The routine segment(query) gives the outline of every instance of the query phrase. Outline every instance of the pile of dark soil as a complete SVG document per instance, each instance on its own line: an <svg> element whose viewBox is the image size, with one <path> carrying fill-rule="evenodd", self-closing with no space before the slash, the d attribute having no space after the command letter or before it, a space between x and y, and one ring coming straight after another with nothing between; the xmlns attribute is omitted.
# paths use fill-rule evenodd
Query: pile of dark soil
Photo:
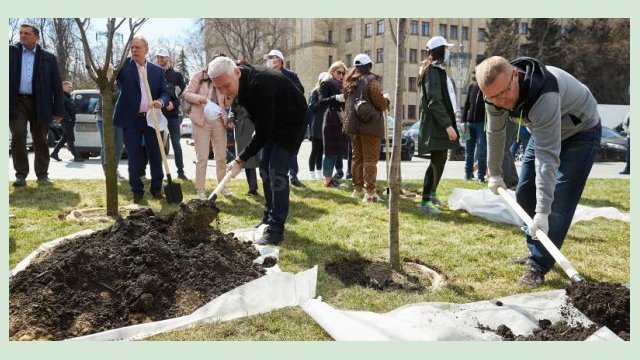
<svg viewBox="0 0 640 360"><path fill-rule="evenodd" d="M419 291L424 289L424 285L420 281L419 277L397 271L392 268L390 263L378 261L374 262L363 258L353 258L334 262L330 262L325 265L325 270L339 279L346 285L359 285L383 291L393 291L397 290L406 291Z"/></svg>
<svg viewBox="0 0 640 360"><path fill-rule="evenodd" d="M192 200L170 216L162 216L149 209L134 211L126 218L118 220L113 226L84 237L63 243L39 258L28 267L10 279L9 332L11 340L32 340L41 339L58 340L80 336L131 325L171 318L188 314L218 296L264 274L263 267L252 262L260 255L249 242L244 243L209 226L219 211L214 202Z"/></svg>
<svg viewBox="0 0 640 360"><path fill-rule="evenodd" d="M624 340L630 340L630 289L620 284L603 283L597 282L583 281L571 284L566 290L569 301L572 305L601 327L606 326Z"/></svg>
<svg viewBox="0 0 640 360"><path fill-rule="evenodd" d="M568 298L568 304L561 309L561 314L566 320L552 324L549 320L543 319L539 320L539 327L529 336L515 336L507 326L501 325L495 330L479 325L480 330L490 330L501 336L503 340L530 341L582 341L586 339L600 328L606 326L624 340L630 340L630 293L629 289L619 284L604 283L598 282L582 281L571 284L566 290ZM576 308L596 324L590 326L570 325L574 316L569 305Z"/></svg>

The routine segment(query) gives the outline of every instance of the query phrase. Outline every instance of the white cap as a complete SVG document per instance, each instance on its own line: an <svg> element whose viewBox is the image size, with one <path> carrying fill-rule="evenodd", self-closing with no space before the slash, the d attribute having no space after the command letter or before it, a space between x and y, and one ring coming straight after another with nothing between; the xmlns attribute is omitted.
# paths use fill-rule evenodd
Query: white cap
<svg viewBox="0 0 640 360"><path fill-rule="evenodd" d="M318 77L318 81L323 81L328 78L329 75L328 72L324 72L320 73Z"/></svg>
<svg viewBox="0 0 640 360"><path fill-rule="evenodd" d="M367 54L359 54L354 57L354 66L365 65L373 62L371 60L370 58Z"/></svg>
<svg viewBox="0 0 640 360"><path fill-rule="evenodd" d="M263 57L263 59L267 60L269 56L275 56L281 59L281 60L284 64L284 57L282 53L278 50L271 50L268 54L264 54Z"/></svg>
<svg viewBox="0 0 640 360"><path fill-rule="evenodd" d="M437 36L433 37L427 42L426 47L429 49L434 49L441 46L453 46L453 44L449 43L447 43L447 41L444 37L440 36Z"/></svg>
<svg viewBox="0 0 640 360"><path fill-rule="evenodd" d="M156 52L156 56L166 57L170 56L169 55L168 51L164 48L161 48Z"/></svg>

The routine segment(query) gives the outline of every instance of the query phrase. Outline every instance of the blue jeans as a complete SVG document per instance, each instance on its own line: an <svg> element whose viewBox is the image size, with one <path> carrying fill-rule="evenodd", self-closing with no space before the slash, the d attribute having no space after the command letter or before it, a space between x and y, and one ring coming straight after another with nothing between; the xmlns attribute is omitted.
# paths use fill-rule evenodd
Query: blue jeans
<svg viewBox="0 0 640 360"><path fill-rule="evenodd" d="M338 169L339 166L341 170L342 168L342 159L340 156L336 155L325 155L323 159L322 172L324 177L332 177L334 168ZM340 163L340 165L336 164Z"/></svg>
<svg viewBox="0 0 640 360"><path fill-rule="evenodd" d="M114 148L115 156L115 161L116 169L119 164L123 151L124 147L123 136L123 131L121 127L113 126L114 142L115 150ZM103 120L97 120L97 126L100 136L101 146L100 159L104 170L105 161L104 163L104 139Z"/></svg>
<svg viewBox="0 0 640 360"><path fill-rule="evenodd" d="M470 180L473 176L473 166L477 154L478 168L478 180L484 180L486 174L487 162L487 150L486 135L484 127L484 122L466 122L470 136L470 137L465 143L465 178Z"/></svg>
<svg viewBox="0 0 640 360"><path fill-rule="evenodd" d="M267 231L271 233L276 233L283 234L289 208L289 180L287 174L290 168L291 160L295 155L290 153L273 143L269 143L263 147L261 155L261 160L259 168L262 180L265 199L265 207L262 222L268 225Z"/></svg>
<svg viewBox="0 0 640 360"><path fill-rule="evenodd" d="M180 143L180 127L182 120L178 115L173 117L168 117L168 129L174 154L174 158L177 169L178 174L184 174L184 170L183 157L182 151Z"/></svg>
<svg viewBox="0 0 640 360"><path fill-rule="evenodd" d="M584 130L561 142L560 163L555 179L556 185L549 220L549 231L547 235L554 244L560 249L568 231L575 211L599 148L601 135L601 126L598 125L590 129ZM523 158L520 178L516 191L516 198L518 203L532 218L535 214L536 201L535 144L534 137L531 137ZM531 266L543 273L547 273L553 266L555 261L541 243L527 235L526 237L527 245L531 254L529 259Z"/></svg>
<svg viewBox="0 0 640 360"><path fill-rule="evenodd" d="M289 178L293 180L293 179L297 179L297 175L299 171L299 167L297 159L297 155L295 156L293 156L290 162L289 167Z"/></svg>
<svg viewBox="0 0 640 360"><path fill-rule="evenodd" d="M511 145L510 150L513 157L515 158L520 144L522 144L523 152L525 148L526 150L531 135L525 126L521 126L520 128L519 135L514 143Z"/></svg>

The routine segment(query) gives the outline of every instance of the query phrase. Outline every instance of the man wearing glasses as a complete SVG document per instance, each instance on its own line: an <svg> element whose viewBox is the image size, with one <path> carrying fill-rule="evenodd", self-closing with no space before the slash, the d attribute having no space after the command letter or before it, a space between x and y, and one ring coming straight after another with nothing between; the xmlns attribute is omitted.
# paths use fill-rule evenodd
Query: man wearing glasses
<svg viewBox="0 0 640 360"><path fill-rule="evenodd" d="M601 132L600 118L596 108L597 102L587 87L570 74L558 68L546 66L536 59L523 57L509 62L498 55L484 60L476 70L476 78L485 98L487 113L487 132L489 180L489 188L497 195L499 186L505 188L501 166L505 143L505 130L507 121L512 121L521 126L527 126L532 135L523 157L522 166L516 193L517 202L534 219L526 237L530 255L519 262L530 265L519 282L532 286L538 286L544 282L544 277L554 264L554 260L541 243L531 236L538 230L543 230L559 249L566 235L599 147Z"/></svg>

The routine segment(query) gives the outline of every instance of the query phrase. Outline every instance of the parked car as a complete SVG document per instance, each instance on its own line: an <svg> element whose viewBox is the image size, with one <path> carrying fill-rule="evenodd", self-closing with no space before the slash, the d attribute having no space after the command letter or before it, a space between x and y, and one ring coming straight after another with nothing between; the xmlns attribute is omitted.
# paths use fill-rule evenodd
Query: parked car
<svg viewBox="0 0 640 360"><path fill-rule="evenodd" d="M451 150L449 156L449 160L453 160L458 161L464 160L465 152L464 142L459 138L458 144L455 148ZM418 138L419 130L421 121L417 121L410 126L405 132L411 137L416 145L416 149L417 151ZM429 154L417 154L418 156L423 157L427 157ZM460 128L460 124L458 122L458 128Z"/></svg>
<svg viewBox="0 0 640 360"><path fill-rule="evenodd" d="M181 137L192 137L192 121L188 118L183 118L183 119L180 126L180 133Z"/></svg>
<svg viewBox="0 0 640 360"><path fill-rule="evenodd" d="M626 161L627 147L627 138L620 135L610 128L604 127L602 129L602 135L600 143L600 147L595 161Z"/></svg>
<svg viewBox="0 0 640 360"><path fill-rule="evenodd" d="M49 147L53 147L59 141L63 134L63 132L61 122L52 119L49 124L49 129L47 137L47 144Z"/></svg>
<svg viewBox="0 0 640 360"><path fill-rule="evenodd" d="M415 142L412 138L406 131L402 131L401 138L401 161L410 161L414 154L416 146ZM390 145L389 151L392 151L395 120L393 117L389 116L388 119L388 127L389 147ZM386 153L386 143L383 138L380 151L379 160L385 160L386 158L385 151Z"/></svg>
<svg viewBox="0 0 640 360"><path fill-rule="evenodd" d="M72 92L71 97L76 106L76 125L74 130L75 136L75 144L76 150L81 157L86 158L100 156L101 146L101 140L96 121L95 109L101 98L99 91L95 89L85 89L81 90L76 90Z"/></svg>

